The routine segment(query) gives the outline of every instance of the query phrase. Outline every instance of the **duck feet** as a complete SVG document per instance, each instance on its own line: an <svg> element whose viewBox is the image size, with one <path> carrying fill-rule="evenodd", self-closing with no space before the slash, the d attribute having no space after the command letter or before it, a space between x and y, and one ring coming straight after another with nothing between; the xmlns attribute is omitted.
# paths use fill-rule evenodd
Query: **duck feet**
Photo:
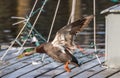
<svg viewBox="0 0 120 78"><path fill-rule="evenodd" d="M67 63L65 64L64 68L67 72L71 72L71 71L68 66L69 62L65 62Z"/></svg>

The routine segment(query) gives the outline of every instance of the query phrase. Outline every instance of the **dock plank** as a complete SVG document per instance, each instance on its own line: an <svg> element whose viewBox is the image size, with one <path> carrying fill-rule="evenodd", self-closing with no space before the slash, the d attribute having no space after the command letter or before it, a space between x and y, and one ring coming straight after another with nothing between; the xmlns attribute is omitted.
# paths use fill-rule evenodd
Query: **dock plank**
<svg viewBox="0 0 120 78"><path fill-rule="evenodd" d="M79 60L77 61L82 61L83 64L79 67L75 67L74 65L69 65L69 66L71 70L71 72L69 73L64 70L64 66L63 65L65 64L61 63L58 63L56 62L51 58L47 56L46 57L44 62L40 64L36 65L32 65L32 60L40 61L42 56L43 55L37 56L37 55L33 57L32 55L27 57L22 57L24 58L18 59L17 60L16 55L11 55L13 54L12 50L8 53L4 59L11 64L0 66L0 78L119 78L120 76L120 70L119 68L117 69L108 68L108 69L101 67L100 66L96 58L97 57L93 57L91 58L87 55L92 55L90 54L94 52L94 50L92 49L87 49L86 51L90 53L80 54L82 53L78 52L74 53L74 56ZM100 56L100 59L102 63L105 61L103 56ZM1 52L0 53L1 54L2 54L5 52L3 51ZM99 50L102 51L104 50Z"/></svg>
<svg viewBox="0 0 120 78"><path fill-rule="evenodd" d="M50 78L52 78L59 74L66 72L64 69L63 63L62 66L59 67L54 70L52 70L48 72L45 73L45 74L37 76L37 78L52 77ZM88 57L85 57L81 58L77 61L83 61L83 63L84 63L91 60L92 59L86 58ZM69 65L70 68L76 67L73 65ZM72 70L71 69L71 71L72 71Z"/></svg>
<svg viewBox="0 0 120 78"><path fill-rule="evenodd" d="M30 57L25 57L20 59L14 58L7 61L5 61L9 64L5 64L0 66L0 70L7 67L17 63L20 62L24 62L24 60L28 61L26 60L32 58L32 56L28 56Z"/></svg>
<svg viewBox="0 0 120 78"><path fill-rule="evenodd" d="M17 49L11 49L13 50L8 50L10 51L6 54L8 55L12 53L17 51ZM7 51L5 50L1 51L0 52L0 57Z"/></svg>
<svg viewBox="0 0 120 78"><path fill-rule="evenodd" d="M119 71L120 69L115 69L109 68L105 70L100 72L99 73L94 75L88 78L105 78L114 73L115 72Z"/></svg>
<svg viewBox="0 0 120 78"><path fill-rule="evenodd" d="M59 63L61 64L57 63L59 65L52 69L56 69L55 70L60 67L61 67L61 69L65 70L63 68L63 64ZM45 71L41 73L37 74L36 75L36 76L41 75L48 72L48 71L51 72L52 71L54 70L50 70L50 71L49 70L47 71ZM26 76L28 75L24 76L19 77L21 78L28 77ZM79 54L79 59L81 57ZM85 54L84 58L86 56ZM78 55L77 53L76 55ZM34 72L33 71L33 73L34 73ZM29 76L29 73L28 74ZM31 74L30 73L30 75L31 75ZM52 75L52 74L51 73L51 75ZM49 75L49 77L50 77L50 76Z"/></svg>
<svg viewBox="0 0 120 78"><path fill-rule="evenodd" d="M19 69L8 74L2 77L3 78L9 78L7 77L13 78L14 75L14 78L18 77L22 75L30 72L35 70L48 64L49 62L50 61L46 61L47 60L50 59L48 60L52 60L49 58L47 58L45 59L45 62L42 63L41 61L40 64L34 65L32 65L30 61L30 63L27 63L29 64ZM39 60L38 57L37 59Z"/></svg>
<svg viewBox="0 0 120 78"><path fill-rule="evenodd" d="M120 72L117 73L110 77L108 78L120 78Z"/></svg>
<svg viewBox="0 0 120 78"><path fill-rule="evenodd" d="M79 78L79 77L83 78L87 78L92 75L101 71L105 70L107 68L104 68L99 65L96 66L87 70L83 72L78 74L74 77L72 78Z"/></svg>
<svg viewBox="0 0 120 78"><path fill-rule="evenodd" d="M45 64L41 64L35 65L30 64L26 66L13 72L2 77L3 78L15 78L25 73L29 72L42 66L42 65L46 65Z"/></svg>
<svg viewBox="0 0 120 78"><path fill-rule="evenodd" d="M16 48L15 50L10 50L6 55L4 58L4 60L7 60L13 57L10 56L13 55L14 52L17 52ZM6 50L1 52L0 53L0 57L2 57ZM15 55L15 54L14 53L14 55Z"/></svg>
<svg viewBox="0 0 120 78"><path fill-rule="evenodd" d="M24 63L20 62L9 66L5 68L0 70L2 73L1 72L0 77L3 76L4 76L17 70L25 66L31 64L29 63ZM29 61L29 60L28 59L28 61Z"/></svg>
<svg viewBox="0 0 120 78"><path fill-rule="evenodd" d="M61 77L69 78L74 76L75 75L88 69L99 64L97 61L97 59L95 59L91 61L84 64L80 67L78 67L71 70L73 71L69 73L67 72L63 73L55 77L56 78L63 78ZM99 59L103 62L104 61L104 57L102 57Z"/></svg>
<svg viewBox="0 0 120 78"><path fill-rule="evenodd" d="M33 56L33 55L32 55L18 59L17 56L16 54L16 56L6 61L4 61L8 64L4 64L0 66L0 69L2 69L9 66L19 62L24 62L24 60L28 61L26 60L33 58ZM41 57L43 55L38 56ZM37 55L34 56L35 58ZM10 57L13 55L9 56Z"/></svg>
<svg viewBox="0 0 120 78"><path fill-rule="evenodd" d="M20 61L10 65L4 67L3 65L3 67L0 71L2 72L0 75L0 77L2 77L12 73L15 72L15 71L25 67L31 65L32 59L31 61L31 57L32 57L34 56L29 56L29 59L27 56L27 59L24 59ZM34 57L38 60L40 60L40 58L36 57ZM25 58L26 58L26 57L25 56Z"/></svg>
<svg viewBox="0 0 120 78"><path fill-rule="evenodd" d="M47 71L49 71L59 66L60 65L62 64L54 62L53 62L49 64L37 69L26 74L18 78L33 78L38 75Z"/></svg>

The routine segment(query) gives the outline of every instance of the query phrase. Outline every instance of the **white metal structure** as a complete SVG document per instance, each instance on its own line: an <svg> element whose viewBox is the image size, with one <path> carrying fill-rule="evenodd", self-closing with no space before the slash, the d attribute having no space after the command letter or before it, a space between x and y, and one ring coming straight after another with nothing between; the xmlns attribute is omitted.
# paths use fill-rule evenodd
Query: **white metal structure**
<svg viewBox="0 0 120 78"><path fill-rule="evenodd" d="M106 36L105 41L105 61L106 59L105 63L108 67L115 68L120 68L120 59L119 61L120 57L120 34L119 36L120 30L120 21L119 23L120 19L120 4L119 4L117 5L116 5L102 11L101 14L106 13L106 18L105 16L106 22L106 26L105 24L106 28L106 34L105 38Z"/></svg>

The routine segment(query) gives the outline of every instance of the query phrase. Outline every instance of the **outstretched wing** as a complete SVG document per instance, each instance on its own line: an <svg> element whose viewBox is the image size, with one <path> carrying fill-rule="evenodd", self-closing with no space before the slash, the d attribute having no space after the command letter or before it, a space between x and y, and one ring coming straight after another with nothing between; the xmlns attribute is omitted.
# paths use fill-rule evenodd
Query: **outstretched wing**
<svg viewBox="0 0 120 78"><path fill-rule="evenodd" d="M75 34L83 30L84 27L85 29L86 25L87 27L93 17L93 15L85 17L83 17L83 18L76 21L72 23L70 23L70 24L65 26L59 30L58 31L56 34L56 35L53 41L52 42L53 45L56 46L64 46L70 49L75 49L76 48L73 37Z"/></svg>

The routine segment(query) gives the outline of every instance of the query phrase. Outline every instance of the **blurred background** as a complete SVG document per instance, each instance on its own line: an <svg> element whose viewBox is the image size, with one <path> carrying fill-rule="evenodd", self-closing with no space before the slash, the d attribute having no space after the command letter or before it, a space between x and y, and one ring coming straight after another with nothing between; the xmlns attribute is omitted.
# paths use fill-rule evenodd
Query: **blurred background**
<svg viewBox="0 0 120 78"><path fill-rule="evenodd" d="M12 26L12 24L20 20L11 19L12 16L18 16L23 17L27 16L30 12L35 0L0 0L0 45L5 44L7 44L11 42L16 36L23 25L20 25ZM48 0L48 1L45 6L44 10L39 18L39 19L35 27L36 28L38 32L40 32L45 39L47 39L49 32L52 21L54 14L54 13L57 3L58 0ZM105 35L105 24L104 15L100 15L100 12L105 9L113 5L114 5L118 3L110 0L96 0L96 10L97 28L97 47L100 48L104 48L105 39L104 41ZM61 0L60 6L58 12L57 17L55 21L54 27L52 33L51 40L54 38L56 31L60 29L62 27L67 24L70 15L72 4L72 0ZM76 14L75 15L76 20L81 17L93 14L93 0L77 0L76 10ZM92 41L93 43L93 22L91 22L90 26L84 29L84 31L77 36L76 41L79 44L83 46L81 47L88 47L88 46ZM44 0L39 0L37 4L37 5L36 9L41 7L42 4ZM37 14L35 14L32 18L31 22L34 20Z"/></svg>

